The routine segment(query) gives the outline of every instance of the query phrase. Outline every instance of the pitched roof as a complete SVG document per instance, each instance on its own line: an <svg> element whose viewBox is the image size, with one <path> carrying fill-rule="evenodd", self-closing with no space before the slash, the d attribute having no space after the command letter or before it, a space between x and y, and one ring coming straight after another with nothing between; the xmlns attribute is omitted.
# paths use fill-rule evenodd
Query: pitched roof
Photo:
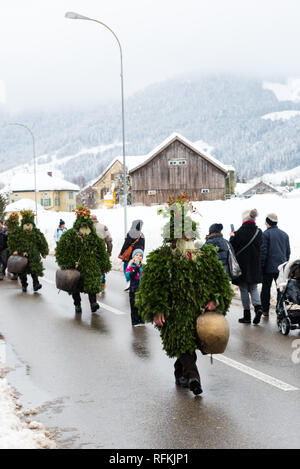
<svg viewBox="0 0 300 469"><path fill-rule="evenodd" d="M48 191L52 190L57 191L67 190L72 191L79 191L79 186L63 179L52 176L50 176L46 173L37 173L36 181L37 191ZM17 175L13 178L9 188L12 192L34 191L35 184L34 183L34 173L25 173Z"/></svg>
<svg viewBox="0 0 300 469"><path fill-rule="evenodd" d="M172 143L177 140L182 143L193 151L200 156L212 164L227 175L228 168L223 164L215 158L210 155L206 155L202 152L190 141L184 137L177 133L173 133L146 156L145 160L137 166L130 170L130 173L132 173L139 169L156 157L159 153L169 146Z"/></svg>

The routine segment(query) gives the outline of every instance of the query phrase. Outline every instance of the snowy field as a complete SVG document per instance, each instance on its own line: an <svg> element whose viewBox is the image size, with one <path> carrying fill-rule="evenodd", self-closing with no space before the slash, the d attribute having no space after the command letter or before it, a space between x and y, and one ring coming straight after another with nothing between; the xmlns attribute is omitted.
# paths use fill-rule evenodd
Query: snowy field
<svg viewBox="0 0 300 469"><path fill-rule="evenodd" d="M234 228L238 229L241 224L241 215L243 211L254 208L258 210L257 224L263 231L265 227L265 218L268 213L274 212L278 215L279 221L278 226L289 234L292 252L292 257L300 257L300 223L299 216L300 190L296 190L286 196L272 195L256 195L248 199L242 199L236 198L225 201L206 201L192 203L198 211L191 216L195 221L199 222L201 241L204 242L210 225L214 223L222 223L224 227L223 232L224 237L228 239L230 231L230 223L234 224ZM162 244L161 230L167 219L157 214L158 205L149 207L141 206L129 206L127 210L128 215L128 230L133 219L140 219L144 221L143 231L146 242L146 255L152 250L158 247ZM124 240L124 219L122 206L111 209L105 208L91 211L97 215L99 221L107 225L113 238L113 245L112 262L115 269L121 268L121 262L117 258ZM67 228L71 227L75 218L75 213L50 212L40 211L37 224L46 236L52 253L55 248L54 233L61 217L66 223Z"/></svg>

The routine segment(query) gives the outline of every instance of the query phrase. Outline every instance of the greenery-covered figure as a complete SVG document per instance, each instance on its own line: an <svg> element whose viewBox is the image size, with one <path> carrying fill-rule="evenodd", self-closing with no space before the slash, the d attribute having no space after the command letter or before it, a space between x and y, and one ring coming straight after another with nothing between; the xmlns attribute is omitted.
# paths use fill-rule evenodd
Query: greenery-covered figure
<svg viewBox="0 0 300 469"><path fill-rule="evenodd" d="M8 230L8 240L12 233L20 228L19 221L19 216L18 212L12 212L6 220L6 226ZM15 274L9 273L11 280L18 280L18 274ZM9 252L8 251L8 255L10 255L13 253Z"/></svg>
<svg viewBox="0 0 300 469"><path fill-rule="evenodd" d="M8 225L10 232L8 238L8 248L10 254L18 254L27 258L28 262L27 266L24 272L19 275L22 285L22 291L26 293L28 284L27 279L27 274L31 274L33 281L33 290L36 291L43 287L38 281L38 277L43 275L43 266L41 256L44 258L48 255L49 251L47 242L43 234L36 226L34 220L34 213L30 210L24 210L20 212L22 217L20 228L18 225L18 219L13 213L11 216Z"/></svg>
<svg viewBox="0 0 300 469"><path fill-rule="evenodd" d="M136 303L143 320L153 322L160 331L164 350L169 357L176 357L175 368L175 374L176 384L190 388L196 395L202 392L199 373L196 364L198 343L195 324L197 317L206 310L219 312L225 315L229 308L233 294L228 276L219 260L216 248L211 245L204 245L198 250L194 248L194 240L197 236L196 226L187 215L189 207L187 196L185 194L175 201L171 199L166 213L170 213L170 220L163 230L165 241L161 247L153 251L148 255L141 284L136 296Z"/></svg>
<svg viewBox="0 0 300 469"><path fill-rule="evenodd" d="M76 219L72 228L65 232L61 237L57 245L55 253L57 262L61 269L77 269L80 273L80 278L78 286L72 293L76 313L81 313L81 301L80 292L88 294L92 312L94 312L100 307L96 300L96 294L102 291L102 274L110 271L111 267L109 256L107 252L104 240L99 237L96 232L94 226L93 221L90 217L90 210L86 207L77 207L76 214Z"/></svg>

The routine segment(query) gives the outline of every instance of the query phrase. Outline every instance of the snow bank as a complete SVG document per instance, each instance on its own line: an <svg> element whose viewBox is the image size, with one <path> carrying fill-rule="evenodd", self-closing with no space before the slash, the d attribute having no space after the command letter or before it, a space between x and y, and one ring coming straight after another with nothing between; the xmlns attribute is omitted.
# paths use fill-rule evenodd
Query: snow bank
<svg viewBox="0 0 300 469"><path fill-rule="evenodd" d="M230 224L233 223L236 230L241 224L241 215L243 211L256 207L259 214L257 221L258 226L264 230L266 215L271 212L277 213L279 220L279 227L289 233L293 257L300 257L300 222L297 216L299 203L298 197L294 193L300 194L300 190L296 190L287 195L291 198L282 197L276 194L256 195L248 199L242 199L236 198L224 201L209 201L195 202L194 205L197 209L198 213L193 214L193 219L200 223L200 230L201 240L204 241L210 225L217 222L224 225L223 235L228 238L230 231ZM143 206L131 206L127 208L128 222L128 230L134 218L144 220L143 232L146 240L145 255L162 244L161 231L167 220L157 214L158 206L147 207ZM112 260L114 269L121 269L122 264L117 257L124 241L124 212L122 206L111 209L105 208L91 211L97 215L99 221L107 225L113 238L113 247ZM53 235L61 217L66 223L67 228L71 227L75 218L75 213L45 212L39 216L39 227L45 234L53 253L55 246Z"/></svg>
<svg viewBox="0 0 300 469"><path fill-rule="evenodd" d="M56 448L56 444L47 437L44 427L40 424L36 422L32 422L28 425L19 418L18 409L21 405L17 403L12 391L5 378L0 378L0 449L52 449Z"/></svg>

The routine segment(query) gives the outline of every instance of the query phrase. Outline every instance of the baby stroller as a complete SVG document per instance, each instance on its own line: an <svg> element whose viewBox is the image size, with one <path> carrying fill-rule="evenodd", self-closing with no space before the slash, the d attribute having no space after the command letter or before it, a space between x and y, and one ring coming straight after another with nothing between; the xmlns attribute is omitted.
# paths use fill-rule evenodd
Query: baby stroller
<svg viewBox="0 0 300 469"><path fill-rule="evenodd" d="M277 324L280 332L284 335L288 335L291 330L300 329L300 308L296 308L300 303L300 260L293 261L287 262L278 267L279 271L279 275L277 281L277 285L278 293L276 309L277 319Z"/></svg>

